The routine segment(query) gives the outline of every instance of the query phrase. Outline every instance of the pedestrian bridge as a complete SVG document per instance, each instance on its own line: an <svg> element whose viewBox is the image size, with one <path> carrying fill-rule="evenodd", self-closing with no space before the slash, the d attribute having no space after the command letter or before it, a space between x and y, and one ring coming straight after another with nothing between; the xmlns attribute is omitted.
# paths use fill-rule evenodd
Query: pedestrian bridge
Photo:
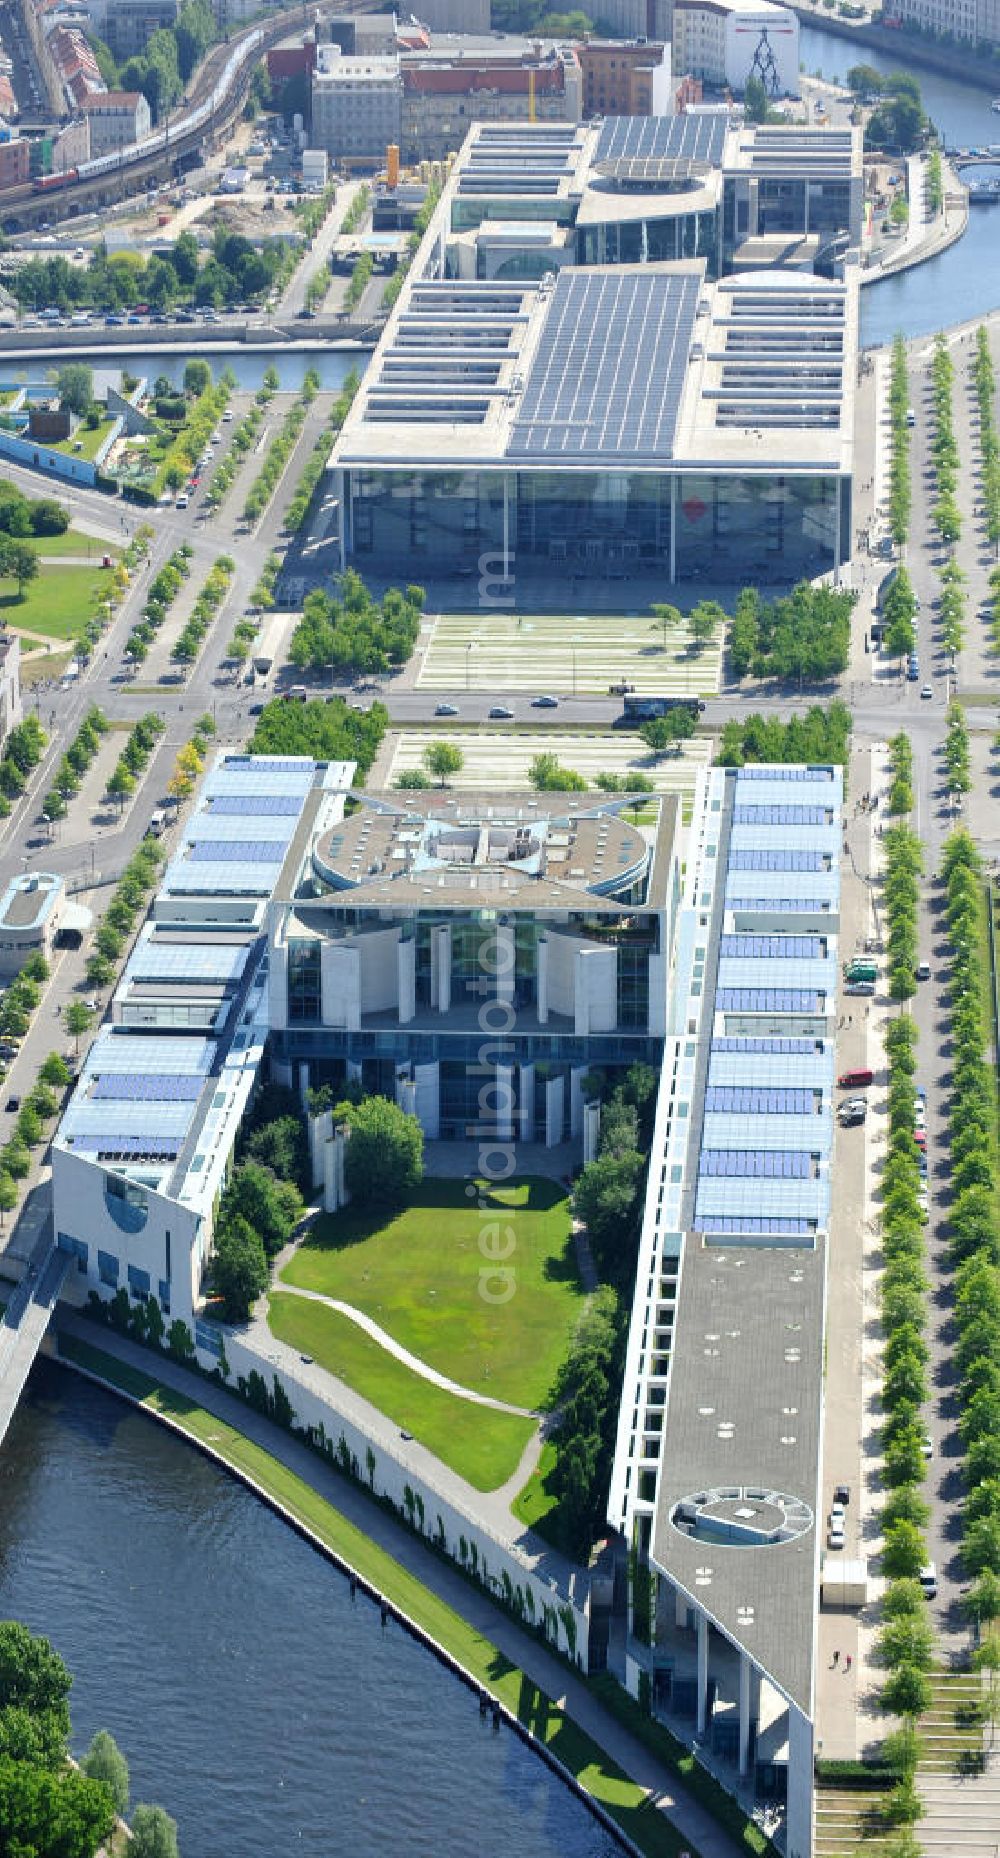
<svg viewBox="0 0 1000 1858"><path fill-rule="evenodd" d="M0 1323L0 1445L4 1439L48 1327L72 1259L52 1244L40 1263L31 1262L23 1281L12 1290Z"/></svg>

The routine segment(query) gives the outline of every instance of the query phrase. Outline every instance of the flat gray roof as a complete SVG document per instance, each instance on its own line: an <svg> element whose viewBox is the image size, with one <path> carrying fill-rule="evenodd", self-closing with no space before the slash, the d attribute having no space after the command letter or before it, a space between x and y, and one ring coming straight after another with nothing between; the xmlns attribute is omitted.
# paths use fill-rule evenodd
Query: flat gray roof
<svg viewBox="0 0 1000 1858"><path fill-rule="evenodd" d="M812 1712L812 1656L817 1540L813 1507L820 1432L825 1261L824 1241L809 1249L703 1246L692 1233L685 1246L675 1324L659 1493L651 1550L653 1559L736 1643L745 1647L781 1690L809 1716ZM807 1511L810 1521L789 1539L756 1545L708 1540L681 1531L671 1519L677 1504L719 1490L741 1493L736 1511L756 1494L775 1493L791 1500L789 1511Z"/></svg>

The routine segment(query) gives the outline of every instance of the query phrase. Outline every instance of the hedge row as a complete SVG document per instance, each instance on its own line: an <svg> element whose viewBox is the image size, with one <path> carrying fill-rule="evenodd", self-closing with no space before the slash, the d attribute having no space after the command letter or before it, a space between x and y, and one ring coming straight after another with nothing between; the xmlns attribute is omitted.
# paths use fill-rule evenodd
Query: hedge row
<svg viewBox="0 0 1000 1858"><path fill-rule="evenodd" d="M985 1003L990 979L981 864L970 836L960 829L947 840L943 861L950 954L949 982L953 1051L949 1135L953 1200L950 1218L950 1258L955 1267L954 1297L961 1439L965 1455L966 1494L962 1514L962 1559L974 1584L966 1602L969 1615L980 1624L1000 1618L1000 1236L997 1218L997 1102L995 1073L987 1055L992 1037Z"/></svg>
<svg viewBox="0 0 1000 1858"><path fill-rule="evenodd" d="M190 570L190 560L194 552L189 544L183 544L168 560L155 576L148 592L142 619L131 630L124 653L137 665L145 660L156 633L161 627L174 600Z"/></svg>
<svg viewBox="0 0 1000 1858"><path fill-rule="evenodd" d="M226 455L216 468L205 498L206 508L213 512L219 507L230 488L263 423L264 410L279 388L279 377L273 366L269 366L264 375L262 385L255 397L255 403L234 428Z"/></svg>
<svg viewBox="0 0 1000 1858"><path fill-rule="evenodd" d="M107 718L97 706L92 706L88 711L73 740L60 762L52 786L43 800L41 811L50 823L66 815L66 801L78 791L84 775L96 756L101 738L108 728Z"/></svg>
<svg viewBox="0 0 1000 1858"><path fill-rule="evenodd" d="M954 700L950 703L947 715L946 737L943 750L949 789L954 793L964 795L970 791L972 784L970 768L970 744L963 706Z"/></svg>
<svg viewBox="0 0 1000 1858"><path fill-rule="evenodd" d="M318 483L328 463L332 442L343 425L360 384L360 377L353 369L345 380L343 388L332 410L329 421L318 437L309 460L300 478L285 518L284 527L291 532L297 532L303 524Z"/></svg>
<svg viewBox="0 0 1000 1858"><path fill-rule="evenodd" d="M909 404L909 383L905 340L900 334L894 338L892 350L889 399L890 421L890 529L895 544L901 545L907 540L911 507L911 485L907 415Z"/></svg>
<svg viewBox="0 0 1000 1858"><path fill-rule="evenodd" d="M959 459L952 418L952 390L954 366L945 338L940 334L936 339L930 372L932 393L933 429L930 451L937 493L937 497L932 513L934 522L943 541L950 543L957 541L961 533L962 521L955 497Z"/></svg>
<svg viewBox="0 0 1000 1858"><path fill-rule="evenodd" d="M146 836L131 858L114 892L110 903L94 930L94 949L88 957L85 970L88 983L94 987L104 987L113 979L115 962L120 958L138 916L155 886L163 855L155 839Z"/></svg>
<svg viewBox="0 0 1000 1858"><path fill-rule="evenodd" d="M987 328L983 325L977 330L975 360L973 364L973 373L979 413L983 495L987 537L994 546L1000 541L1000 448L995 417L995 374L991 356Z"/></svg>
<svg viewBox="0 0 1000 1858"><path fill-rule="evenodd" d="M269 447L264 465L250 489L242 513L244 522L251 525L256 523L269 504L298 438L305 420L307 410L319 389L319 375L311 368L306 374L301 392L285 417L278 434Z"/></svg>
<svg viewBox="0 0 1000 1858"><path fill-rule="evenodd" d="M187 666L194 662L214 618L228 592L235 565L232 558L224 555L217 558L203 585L187 622L173 646L170 656L174 662Z"/></svg>

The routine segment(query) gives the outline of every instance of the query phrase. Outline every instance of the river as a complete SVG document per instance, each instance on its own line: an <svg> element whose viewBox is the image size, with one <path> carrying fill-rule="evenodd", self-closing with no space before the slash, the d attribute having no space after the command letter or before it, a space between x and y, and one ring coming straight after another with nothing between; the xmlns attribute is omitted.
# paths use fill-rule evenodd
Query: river
<svg viewBox="0 0 1000 1858"><path fill-rule="evenodd" d="M74 1744L80 1752L98 1727L108 1727L131 1762L133 1800L159 1800L178 1820L182 1858L332 1858L338 1851L359 1858L617 1858L621 1848L514 1734L481 1723L474 1697L396 1624L383 1629L374 1605L351 1600L346 1580L240 1486L164 1429L63 1369L37 1366L0 1458L0 1617L16 1617L52 1640L73 1671Z"/></svg>
<svg viewBox="0 0 1000 1858"><path fill-rule="evenodd" d="M1000 212L992 206L971 206L968 229L961 240L933 260L863 289L861 304L861 342L868 347L888 343L899 329L908 336L930 335L947 326L985 314L1000 307ZM899 58L861 46L855 49L847 39L811 25L800 27L800 62L807 73L845 82L847 70L855 63L869 64L880 71L907 70L918 80L925 109L947 145L967 147L1000 143L1000 117L990 110L990 96L955 79L906 64L904 39Z"/></svg>

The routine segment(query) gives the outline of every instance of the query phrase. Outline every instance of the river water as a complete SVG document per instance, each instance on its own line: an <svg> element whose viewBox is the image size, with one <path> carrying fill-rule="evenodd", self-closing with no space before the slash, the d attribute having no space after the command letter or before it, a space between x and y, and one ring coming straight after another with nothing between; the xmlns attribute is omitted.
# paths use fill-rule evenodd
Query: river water
<svg viewBox="0 0 1000 1858"><path fill-rule="evenodd" d="M935 259L861 291L861 341L864 346L887 344L898 330L909 336L924 335L1000 308L1000 206L972 205L965 236ZM866 63L881 71L908 70L920 84L924 107L948 146L981 147L1000 142L1000 116L990 110L990 95L951 78L908 65L905 58L852 46L849 41L815 26L800 26L800 61L805 72L844 82L851 64Z"/></svg>
<svg viewBox="0 0 1000 1858"><path fill-rule="evenodd" d="M160 1800L178 1820L183 1858L390 1858L614 1858L621 1850L566 1788L512 1733L481 1723L474 1697L395 1623L383 1630L373 1604L351 1598L345 1579L248 1493L173 1435L67 1371L43 1363L36 1370L0 1457L0 1617L16 1617L53 1640L75 1674L72 1702L75 1744L81 1751L97 1728L108 1727L130 1759L133 1799Z"/></svg>

